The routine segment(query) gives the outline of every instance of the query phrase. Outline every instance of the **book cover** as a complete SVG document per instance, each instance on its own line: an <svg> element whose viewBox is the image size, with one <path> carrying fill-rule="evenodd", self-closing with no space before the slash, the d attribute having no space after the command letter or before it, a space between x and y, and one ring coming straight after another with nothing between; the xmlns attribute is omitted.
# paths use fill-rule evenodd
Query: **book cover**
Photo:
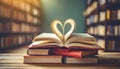
<svg viewBox="0 0 120 69"><path fill-rule="evenodd" d="M54 55L41 56L31 56L28 55L24 56L24 63L62 63L62 56L55 55L53 56Z"/></svg>
<svg viewBox="0 0 120 69"><path fill-rule="evenodd" d="M89 64L93 63L94 64L98 62L98 59L96 57L92 57L82 58L78 58L68 57L64 57L63 60L64 60L63 63L74 64L87 64L91 63Z"/></svg>
<svg viewBox="0 0 120 69"><path fill-rule="evenodd" d="M93 56L98 54L98 50L75 50L61 49L53 49L51 52L51 54L56 55L60 55L65 56L78 58L82 58L90 56Z"/></svg>
<svg viewBox="0 0 120 69"><path fill-rule="evenodd" d="M36 56L41 55L49 55L50 53L50 49L27 49L27 54L30 55L38 55Z"/></svg>

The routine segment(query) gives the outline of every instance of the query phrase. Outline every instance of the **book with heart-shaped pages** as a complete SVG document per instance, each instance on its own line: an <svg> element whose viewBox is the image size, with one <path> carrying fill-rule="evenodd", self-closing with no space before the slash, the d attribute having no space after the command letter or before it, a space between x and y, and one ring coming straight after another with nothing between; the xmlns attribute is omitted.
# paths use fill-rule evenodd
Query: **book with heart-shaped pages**
<svg viewBox="0 0 120 69"><path fill-rule="evenodd" d="M100 48L102 47L98 45L97 42L96 38L86 33L73 33L74 30L76 25L74 20L72 19L68 19L68 21L67 19L63 25L59 20L54 20L51 25L51 30L52 28L53 33L42 33L34 38L33 40L33 44L32 42L31 47L32 45L37 46L55 46L62 47L71 48L75 49L73 48L80 49L78 48L83 49L102 49L104 48ZM65 31L65 26L69 24L71 27L67 33L65 34L64 35ZM58 25L61 26L62 30L62 32L60 32L59 28L58 30Z"/></svg>

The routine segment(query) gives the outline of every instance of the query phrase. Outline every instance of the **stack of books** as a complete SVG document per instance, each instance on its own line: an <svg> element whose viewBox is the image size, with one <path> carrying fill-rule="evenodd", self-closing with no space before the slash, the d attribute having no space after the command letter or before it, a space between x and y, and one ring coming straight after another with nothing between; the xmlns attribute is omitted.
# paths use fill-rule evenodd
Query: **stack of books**
<svg viewBox="0 0 120 69"><path fill-rule="evenodd" d="M75 26L75 24L73 20L72 19L68 19L65 23L65 24L68 23L71 25L72 29L70 29L66 35L61 34L58 30L56 26L59 22L62 25L59 20L54 21L51 26L54 33L43 33L39 35L34 38L32 44L29 45L27 50L27 54L28 55L24 56L24 63L97 63L97 58L93 56L96 55L97 55L99 49L103 49L104 48L100 48L102 47L98 45L96 39L92 36L88 34L84 33L72 33Z"/></svg>

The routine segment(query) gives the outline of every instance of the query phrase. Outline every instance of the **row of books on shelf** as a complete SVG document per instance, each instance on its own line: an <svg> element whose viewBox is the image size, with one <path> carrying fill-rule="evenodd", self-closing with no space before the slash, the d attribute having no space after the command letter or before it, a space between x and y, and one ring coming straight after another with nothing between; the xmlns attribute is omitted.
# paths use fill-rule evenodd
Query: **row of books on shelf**
<svg viewBox="0 0 120 69"><path fill-rule="evenodd" d="M116 10L108 10L100 12L97 14L91 15L91 16L87 18L86 23L88 25L90 25L92 23L98 23L109 20L120 20L120 9ZM98 16L99 14L99 18ZM99 20L99 21L98 22L98 20Z"/></svg>
<svg viewBox="0 0 120 69"><path fill-rule="evenodd" d="M40 31L39 26L35 25L25 24L27 23L22 23L10 22L4 23L0 22L0 32L3 33L9 32L16 33L25 33L38 32ZM5 30L6 30L6 31L5 32Z"/></svg>
<svg viewBox="0 0 120 69"><path fill-rule="evenodd" d="M87 28L87 33L91 34L104 36L105 34L105 27L106 26L100 25L96 26Z"/></svg>
<svg viewBox="0 0 120 69"><path fill-rule="evenodd" d="M8 6L9 6L20 9L24 11L32 13L34 15L41 15L39 13L39 9L41 9L34 6L35 5L37 5L33 3L36 2L38 5L38 7L41 5L38 3L41 3L37 0L33 1L33 0L28 1L32 3L30 4L34 4L32 5L31 5L26 1L28 0L23 1L25 0L18 0L20 1L13 0L15 1L11 0L0 0L0 2L7 5Z"/></svg>
<svg viewBox="0 0 120 69"><path fill-rule="evenodd" d="M107 7L105 5L104 8L105 8L109 7L113 7L113 6L110 6L114 4L114 6L115 7L116 6L119 10L120 2L119 0L98 0L98 2L95 0L94 1L92 0L91 1L89 0L87 2L88 6L86 12L83 14L87 15L91 14L93 11L99 8L99 9L103 9L99 7L107 4ZM91 3L92 1L92 4L90 4ZM99 2L99 6L98 4ZM89 7L89 3L90 5Z"/></svg>
<svg viewBox="0 0 120 69"><path fill-rule="evenodd" d="M86 20L86 24L89 25L93 23L98 23L98 15L96 14L94 15L93 15L87 18Z"/></svg>
<svg viewBox="0 0 120 69"><path fill-rule="evenodd" d="M109 10L109 8L106 12L106 16L107 20L120 20L120 9L116 10Z"/></svg>
<svg viewBox="0 0 120 69"><path fill-rule="evenodd" d="M16 1L10 0L1 0L1 2L6 3L10 5L12 5L16 7L17 7L19 3L21 8L23 6L21 5L25 6L22 4L20 4L25 2L30 3L39 7L40 4L38 3L41 1L37 0L20 0L18 1L14 0Z"/></svg>
<svg viewBox="0 0 120 69"><path fill-rule="evenodd" d="M2 16L6 17L11 18L11 10L13 10L8 7L4 6L0 4L0 10L1 8L0 15L1 16Z"/></svg>
<svg viewBox="0 0 120 69"><path fill-rule="evenodd" d="M31 42L32 38L33 40L34 35L27 34L29 35L12 35L1 37L0 38L0 49L5 48L11 47L12 46L19 45L29 42Z"/></svg>
<svg viewBox="0 0 120 69"><path fill-rule="evenodd" d="M106 48L106 51L120 51L120 40L110 40L98 39L98 44L102 46L102 48ZM106 44L106 45L105 46L105 44Z"/></svg>
<svg viewBox="0 0 120 69"><path fill-rule="evenodd" d="M35 24L40 24L40 17L37 17L30 14L27 14L26 17L26 22L32 23Z"/></svg>
<svg viewBox="0 0 120 69"><path fill-rule="evenodd" d="M107 50L116 51L120 51L120 40L108 40L107 42L106 40L106 44L109 46L106 46Z"/></svg>
<svg viewBox="0 0 120 69"><path fill-rule="evenodd" d="M18 10L14 10L8 7L1 5L0 4L0 9L1 9L0 13L0 17L4 17L12 19L13 18L14 20L25 21L30 23L39 24L40 22L40 21L39 17L33 15L29 13L25 14L27 13L19 11ZM36 14L35 12L34 14ZM11 17L12 15L12 18Z"/></svg>
<svg viewBox="0 0 120 69"><path fill-rule="evenodd" d="M12 14L13 17L12 18L16 20L22 21L26 21L25 20L26 13L15 10L13 10L11 14ZM5 9L4 11L6 11ZM8 14L10 14L9 12ZM3 14L2 16L4 16ZM5 15L5 12L4 13Z"/></svg>
<svg viewBox="0 0 120 69"><path fill-rule="evenodd" d="M116 4L118 6L119 3L120 5L120 1L118 0L98 0L98 1L100 5L111 4Z"/></svg>
<svg viewBox="0 0 120 69"><path fill-rule="evenodd" d="M105 30L105 26L101 25L98 26L92 27L91 27L87 29L87 32L91 34L104 36L106 32L106 35L108 36L120 36L120 25L110 25L106 26L106 31Z"/></svg>
<svg viewBox="0 0 120 69"><path fill-rule="evenodd" d="M106 34L112 36L120 36L120 25L114 25L116 26L112 25L108 25L107 28L107 30Z"/></svg>

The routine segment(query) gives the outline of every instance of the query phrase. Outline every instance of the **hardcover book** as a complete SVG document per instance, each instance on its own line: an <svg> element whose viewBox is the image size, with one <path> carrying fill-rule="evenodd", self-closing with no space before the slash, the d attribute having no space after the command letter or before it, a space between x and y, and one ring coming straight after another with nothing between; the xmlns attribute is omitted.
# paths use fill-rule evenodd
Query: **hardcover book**
<svg viewBox="0 0 120 69"><path fill-rule="evenodd" d="M81 58L83 59L79 58L68 57L64 57L64 62L62 63L75 64L86 64L93 63L93 64L98 62L98 58L94 57Z"/></svg>
<svg viewBox="0 0 120 69"><path fill-rule="evenodd" d="M98 50L83 50L77 49L79 50L75 49L69 49L65 48L67 49L56 48L52 47L53 48L44 48L40 47L42 48L38 47L40 48L33 48L35 47L27 49L27 54L29 55L33 55L31 56L36 55L36 56L47 55L56 55L67 56L71 57L82 58L90 56L93 56L98 54Z"/></svg>
<svg viewBox="0 0 120 69"><path fill-rule="evenodd" d="M41 56L31 56L27 55L25 56L24 57L24 63L62 63L62 56L53 55L55 56L52 55L51 57L51 55Z"/></svg>
<svg viewBox="0 0 120 69"><path fill-rule="evenodd" d="M50 51L50 49L28 49L27 52L28 55L38 55L36 56L41 55L49 55Z"/></svg>
<svg viewBox="0 0 120 69"><path fill-rule="evenodd" d="M86 33L73 33L73 32L75 28L75 21L71 19L69 19L65 21L64 25L62 25L62 23L58 20L53 21L51 25L51 28L54 33L43 33L37 36L33 39L33 43L30 45L39 46L56 46L70 48L75 48L90 49L102 49L97 43L96 39L92 36ZM70 30L65 34L64 29L66 25L67 25L70 24L71 26ZM57 27L57 25L61 26L62 30L62 34Z"/></svg>
<svg viewBox="0 0 120 69"><path fill-rule="evenodd" d="M98 54L98 50L71 50L65 49L67 50L61 49L55 49L57 50L53 50L52 49L51 54L55 55L59 55L71 57L78 58L83 58L96 55Z"/></svg>

